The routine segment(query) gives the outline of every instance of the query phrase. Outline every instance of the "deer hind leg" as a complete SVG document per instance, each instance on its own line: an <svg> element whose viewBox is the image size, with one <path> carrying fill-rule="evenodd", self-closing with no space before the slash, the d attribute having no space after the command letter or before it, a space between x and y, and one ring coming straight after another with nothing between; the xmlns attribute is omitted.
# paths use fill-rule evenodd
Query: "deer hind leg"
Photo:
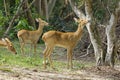
<svg viewBox="0 0 120 80"><path fill-rule="evenodd" d="M54 69L51 57L51 55L53 51L53 47L50 47L48 53L47 52L48 59L50 63L50 67Z"/></svg>
<svg viewBox="0 0 120 80"><path fill-rule="evenodd" d="M68 70L70 67L72 69L73 68L72 57L73 56L72 53L73 49L67 49L67 59L68 63L67 61L67 66Z"/></svg>
<svg viewBox="0 0 120 80"><path fill-rule="evenodd" d="M44 64L42 65L44 65L44 69L46 69L46 61L48 50L48 48L47 45L43 53L44 57L44 61L43 59Z"/></svg>
<svg viewBox="0 0 120 80"><path fill-rule="evenodd" d="M21 49L21 53L24 54L25 54L24 51L24 45L26 45L22 42L20 42Z"/></svg>
<svg viewBox="0 0 120 80"><path fill-rule="evenodd" d="M24 40L20 37L18 37L20 44L21 54L25 55L24 54L24 44L25 46Z"/></svg>
<svg viewBox="0 0 120 80"><path fill-rule="evenodd" d="M53 47L48 46L50 47L46 46L46 48L44 52L44 68L46 68L46 58L48 58L48 62L50 62L50 67L53 68L52 59L51 58L51 54L53 51Z"/></svg>

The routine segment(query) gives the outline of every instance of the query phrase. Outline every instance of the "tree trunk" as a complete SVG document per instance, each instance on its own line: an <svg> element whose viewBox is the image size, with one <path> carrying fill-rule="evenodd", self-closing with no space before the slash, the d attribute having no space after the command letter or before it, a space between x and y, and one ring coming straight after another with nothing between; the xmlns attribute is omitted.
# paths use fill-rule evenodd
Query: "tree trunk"
<svg viewBox="0 0 120 80"><path fill-rule="evenodd" d="M117 51L116 50L116 41L115 28L117 24L118 17L118 13L120 10L120 3L119 1L119 6L117 7L115 12L111 14L111 16L109 22L109 23L106 28L107 42L107 52L105 61L106 65L113 67L114 67L115 60L115 56Z"/></svg>
<svg viewBox="0 0 120 80"><path fill-rule="evenodd" d="M24 13L26 18L27 18L28 21L30 25L34 27L35 28L36 28L35 24L35 20L32 18L32 14L30 9L27 8L29 8L28 5L28 0L25 0L25 2L22 7L23 9L23 11L27 9L29 9L25 12L27 13Z"/></svg>
<svg viewBox="0 0 120 80"><path fill-rule="evenodd" d="M48 21L49 19L49 18L52 12L56 2L56 0L48 0L50 1L46 0L36 0L35 5L37 10L39 14L39 15L43 17L44 16Z"/></svg>
<svg viewBox="0 0 120 80"><path fill-rule="evenodd" d="M116 17L115 19L116 16L113 14L112 14L109 22L109 26L108 24L106 28L107 42L107 52L105 62L106 64L113 67L114 65L114 61L115 63L114 59L115 53L114 54L115 44L115 38L116 38L115 34L115 30L116 20L115 21Z"/></svg>
<svg viewBox="0 0 120 80"><path fill-rule="evenodd" d="M5 11L5 15L8 16L7 6L6 1L7 0L4 0L4 5Z"/></svg>
<svg viewBox="0 0 120 80"><path fill-rule="evenodd" d="M49 0L48 7L48 12L49 16L50 16L52 12L56 2L56 0Z"/></svg>
<svg viewBox="0 0 120 80"><path fill-rule="evenodd" d="M96 27L95 28L95 23L94 22L90 23L90 22L86 25L90 36L90 39L94 48L94 50L96 61L96 65L99 65L103 63L104 59L103 55L104 55L102 47L102 45L98 31ZM91 21L93 21L93 17L92 14L93 16L92 11L92 0L86 0L85 3L85 8L86 16L82 13L83 12L79 10L74 4L71 0L69 0L69 2L72 8L76 15L80 18L84 18L85 19L86 18Z"/></svg>
<svg viewBox="0 0 120 80"><path fill-rule="evenodd" d="M89 33L90 39L94 49L94 52L96 60L96 65L102 65L104 60L104 56L103 58L104 53L102 47L102 43L100 39L99 33L97 29L97 27L95 27L95 22L93 22L94 21L93 19L92 8L92 0L86 0L85 3L85 8L86 16L90 21L93 21L91 23L88 23L86 26Z"/></svg>
<svg viewBox="0 0 120 80"><path fill-rule="evenodd" d="M48 8L48 4L47 0L45 0L44 5L45 3L45 15L47 20L49 20Z"/></svg>
<svg viewBox="0 0 120 80"><path fill-rule="evenodd" d="M70 5L72 8L72 9L76 15L77 16L80 18L85 18L85 16L81 10L76 7L78 6L75 6L74 2L71 0L69 0Z"/></svg>

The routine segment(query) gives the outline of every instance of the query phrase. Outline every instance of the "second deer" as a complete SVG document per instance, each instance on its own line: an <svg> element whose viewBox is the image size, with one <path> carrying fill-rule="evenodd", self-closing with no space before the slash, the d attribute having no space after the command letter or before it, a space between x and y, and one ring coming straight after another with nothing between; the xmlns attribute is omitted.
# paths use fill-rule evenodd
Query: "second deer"
<svg viewBox="0 0 120 80"><path fill-rule="evenodd" d="M4 39L0 40L0 46L6 48L10 51L15 54L17 54L17 53L11 41L7 38L2 38Z"/></svg>
<svg viewBox="0 0 120 80"><path fill-rule="evenodd" d="M46 58L48 58L49 63L50 61L50 66L53 68L51 56L52 51L53 53L53 48L56 46L62 47L67 49L67 59L68 63L67 64L67 68L73 68L72 58L73 54L72 55L73 50L80 38L81 38L84 26L88 23L88 20L84 19L78 19L74 18L74 19L78 24L78 28L76 32L65 32L67 33L56 31L49 31L43 34L42 38L45 43L46 47L43 53L44 55L44 68L46 68Z"/></svg>
<svg viewBox="0 0 120 80"><path fill-rule="evenodd" d="M27 30L22 30L18 31L17 35L20 42L21 47L21 51L24 55L24 49L23 49L25 44L29 43L30 45L31 43L31 47L34 46L34 53L36 53L36 46L39 39L43 31L44 26L48 26L48 23L40 18L36 19L36 21L40 23L39 24L38 30L31 31Z"/></svg>

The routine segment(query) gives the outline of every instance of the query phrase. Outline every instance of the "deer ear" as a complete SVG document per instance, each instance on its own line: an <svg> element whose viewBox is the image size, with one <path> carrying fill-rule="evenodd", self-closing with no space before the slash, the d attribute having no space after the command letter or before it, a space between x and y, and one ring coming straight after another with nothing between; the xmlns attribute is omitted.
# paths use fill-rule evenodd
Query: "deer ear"
<svg viewBox="0 0 120 80"><path fill-rule="evenodd" d="M43 19L39 18L37 19L41 20Z"/></svg>
<svg viewBox="0 0 120 80"><path fill-rule="evenodd" d="M2 38L2 41L5 42L5 40L6 39Z"/></svg>
<svg viewBox="0 0 120 80"><path fill-rule="evenodd" d="M39 22L39 19L36 18L36 21Z"/></svg>
<svg viewBox="0 0 120 80"><path fill-rule="evenodd" d="M7 38L5 38L5 40L7 43L11 43L11 41Z"/></svg>
<svg viewBox="0 0 120 80"><path fill-rule="evenodd" d="M78 22L77 18L73 17L75 18L73 18L75 22Z"/></svg>

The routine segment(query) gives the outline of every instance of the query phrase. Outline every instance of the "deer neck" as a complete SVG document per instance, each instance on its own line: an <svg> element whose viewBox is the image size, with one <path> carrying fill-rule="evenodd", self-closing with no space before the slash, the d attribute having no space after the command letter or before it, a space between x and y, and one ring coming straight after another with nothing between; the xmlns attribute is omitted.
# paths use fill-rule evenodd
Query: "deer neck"
<svg viewBox="0 0 120 80"><path fill-rule="evenodd" d="M81 37L83 30L83 26L79 24L78 27L77 32L76 30L75 34L79 39Z"/></svg>
<svg viewBox="0 0 120 80"><path fill-rule="evenodd" d="M40 33L43 31L44 25L41 24L40 23L37 31Z"/></svg>

